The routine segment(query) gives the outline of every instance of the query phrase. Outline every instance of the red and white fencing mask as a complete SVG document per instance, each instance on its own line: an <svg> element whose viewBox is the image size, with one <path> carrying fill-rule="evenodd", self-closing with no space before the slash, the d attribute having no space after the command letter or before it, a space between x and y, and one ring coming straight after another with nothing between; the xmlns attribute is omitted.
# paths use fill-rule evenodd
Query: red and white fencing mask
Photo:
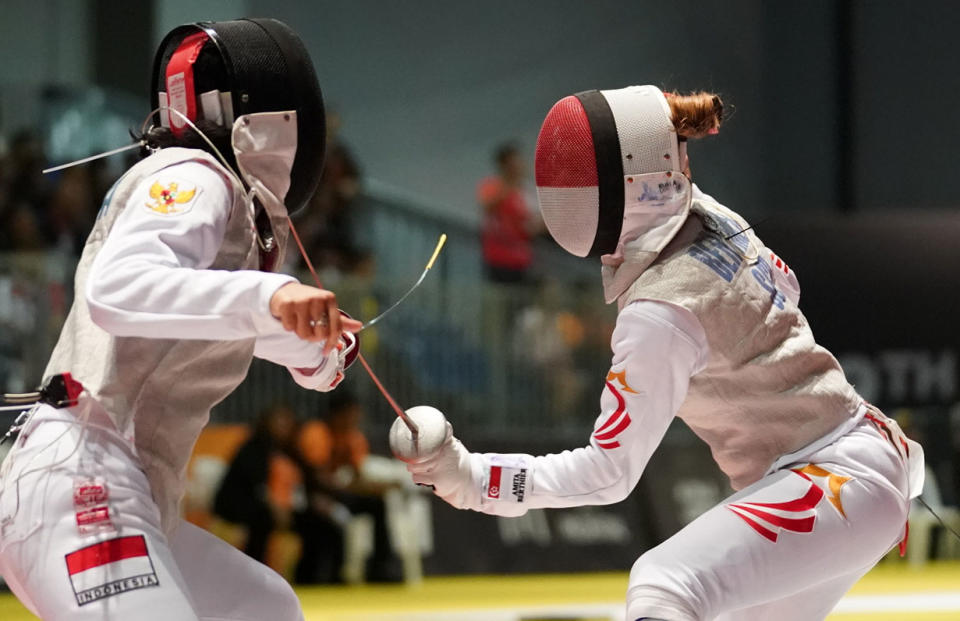
<svg viewBox="0 0 960 621"><path fill-rule="evenodd" d="M647 253L658 253L681 227L690 209L691 184L682 171L682 150L665 95L655 86L632 86L622 89L584 92L561 99L548 113L538 137L535 159L536 182L540 207L546 226L557 243L575 256L594 257L618 253L623 244L632 243Z"/></svg>

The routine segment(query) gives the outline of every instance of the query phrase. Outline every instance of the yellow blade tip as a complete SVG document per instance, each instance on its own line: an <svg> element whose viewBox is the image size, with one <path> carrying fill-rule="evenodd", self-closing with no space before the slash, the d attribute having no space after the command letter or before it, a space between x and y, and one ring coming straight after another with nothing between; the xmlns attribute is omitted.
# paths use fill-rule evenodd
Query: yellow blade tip
<svg viewBox="0 0 960 621"><path fill-rule="evenodd" d="M447 236L444 232L440 237L437 245L426 267L427 270L431 269L434 263L445 243L447 238Z"/></svg>

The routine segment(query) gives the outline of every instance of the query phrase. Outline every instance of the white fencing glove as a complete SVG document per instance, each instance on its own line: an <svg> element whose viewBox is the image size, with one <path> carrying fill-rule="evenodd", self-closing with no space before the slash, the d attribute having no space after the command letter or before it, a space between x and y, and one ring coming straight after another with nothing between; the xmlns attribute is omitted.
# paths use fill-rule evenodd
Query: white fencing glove
<svg viewBox="0 0 960 621"><path fill-rule="evenodd" d="M413 441L412 434L402 419L395 420L390 432L390 444L395 456L405 461L415 483L433 488L435 494L456 508L467 509L505 516L518 516L526 512L531 490L528 483L532 480L532 459L525 455L480 454L469 452L453 434L452 427L440 411L428 406L418 406L405 411L406 416L419 427L417 442Z"/></svg>
<svg viewBox="0 0 960 621"><path fill-rule="evenodd" d="M414 482L420 485L433 487L435 494L456 508L477 510L481 508L483 466L481 455L470 453L459 440L453 436L452 425L446 423L447 433L445 441L435 453L420 460L407 462L407 469L411 474Z"/></svg>

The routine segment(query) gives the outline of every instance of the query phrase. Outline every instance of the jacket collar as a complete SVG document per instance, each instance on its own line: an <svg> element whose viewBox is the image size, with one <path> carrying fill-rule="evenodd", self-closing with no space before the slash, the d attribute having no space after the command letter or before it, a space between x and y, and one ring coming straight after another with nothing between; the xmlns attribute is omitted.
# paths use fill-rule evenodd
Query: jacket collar
<svg viewBox="0 0 960 621"><path fill-rule="evenodd" d="M288 213L283 201L290 187L290 176L297 149L297 120L295 111L268 112L243 115L236 119L233 126L231 140L240 173L249 189L246 196L249 205L254 211L254 198L263 207L269 219L278 254L272 259L275 265L282 264L289 234Z"/></svg>
<svg viewBox="0 0 960 621"><path fill-rule="evenodd" d="M601 257L605 302L611 303L621 296L638 277L656 260L660 253L675 236L687 220L694 194L699 192L684 175L670 172L628 176L626 199L627 203L621 235L615 252Z"/></svg>

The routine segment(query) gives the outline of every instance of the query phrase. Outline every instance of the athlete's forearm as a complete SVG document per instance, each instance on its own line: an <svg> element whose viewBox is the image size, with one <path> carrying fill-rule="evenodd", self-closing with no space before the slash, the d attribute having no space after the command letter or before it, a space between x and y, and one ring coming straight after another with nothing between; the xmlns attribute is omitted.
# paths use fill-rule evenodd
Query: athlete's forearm
<svg viewBox="0 0 960 621"><path fill-rule="evenodd" d="M480 465L476 469L480 474L481 503L477 510L496 515L509 516L519 515L530 509L612 504L621 501L630 493L642 472L643 460L624 460L612 458L596 446L590 445L570 451L540 456L517 454L485 454L477 457Z"/></svg>
<svg viewBox="0 0 960 621"><path fill-rule="evenodd" d="M119 336L222 340L249 338L282 330L282 325L269 313L269 300L278 288L296 280L286 275L239 271L235 272L154 266L139 260L113 265L109 273L91 275L86 294L91 317L102 329Z"/></svg>
<svg viewBox="0 0 960 621"><path fill-rule="evenodd" d="M458 442L448 443L442 454L423 463L409 466L418 482L435 485L444 498L456 506L503 516L517 516L532 508L564 507L615 503L624 499L633 489L686 395L690 377L701 370L706 359L707 346L702 328L690 312L661 303L641 301L621 312L613 338L613 360L601 398L601 414L597 419L588 445L574 450L536 457L523 454L471 454Z"/></svg>

